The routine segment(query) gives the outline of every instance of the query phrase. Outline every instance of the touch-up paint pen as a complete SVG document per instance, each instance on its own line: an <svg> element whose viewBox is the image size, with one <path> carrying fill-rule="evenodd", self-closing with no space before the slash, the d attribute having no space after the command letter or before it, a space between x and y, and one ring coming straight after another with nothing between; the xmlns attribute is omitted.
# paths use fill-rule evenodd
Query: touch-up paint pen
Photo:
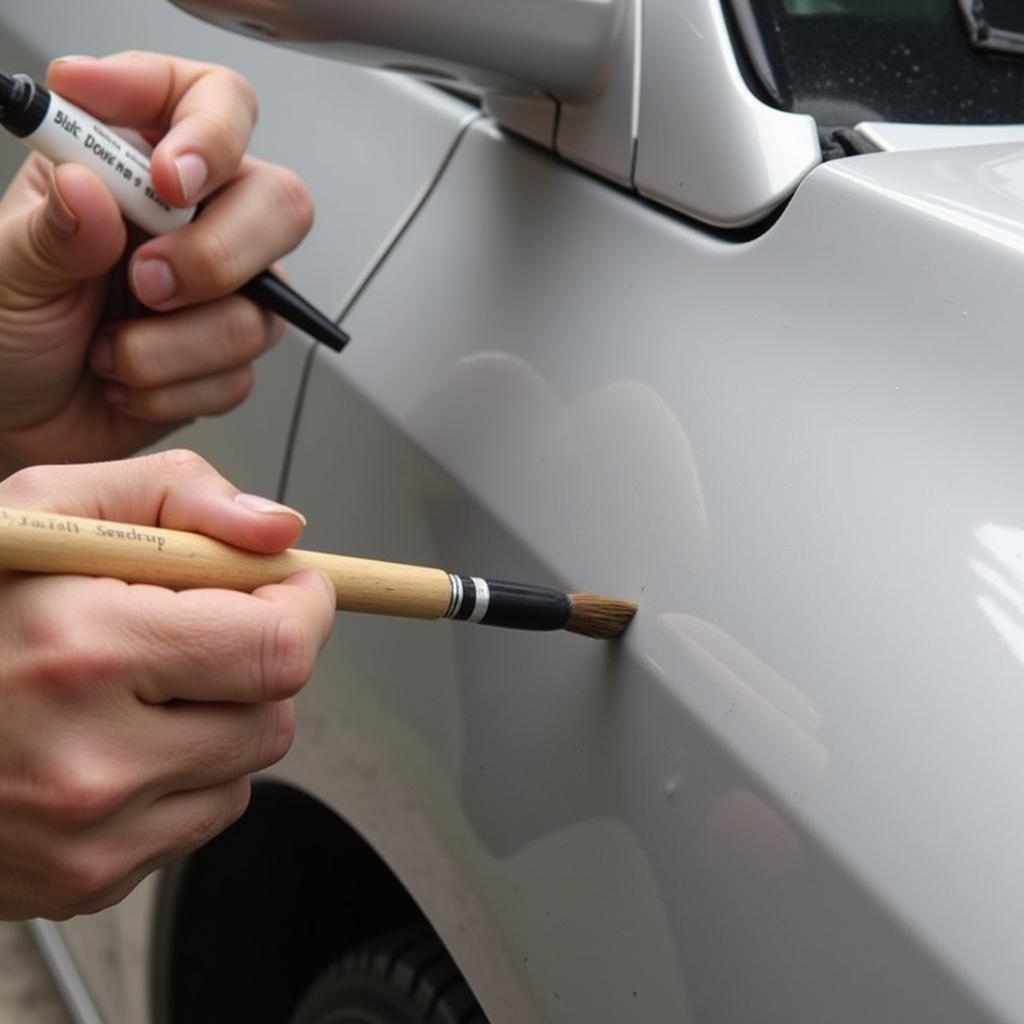
<svg viewBox="0 0 1024 1024"><path fill-rule="evenodd" d="M101 576L180 589L215 587L247 591L282 580L299 571L311 569L323 572L334 585L338 610L425 619L447 619L525 630L565 630L596 639L612 639L624 633L636 610L636 604L591 594L568 594L549 587L456 575L439 568L400 564L297 549L271 555L250 553L195 533L0 506L0 567L21 571Z"/></svg>
<svg viewBox="0 0 1024 1024"><path fill-rule="evenodd" d="M153 186L149 157L104 123L23 74L8 75L0 72L0 124L24 143L55 163L77 162L96 172L115 198L124 216L151 235L163 235L191 221L197 208L176 208L160 197ZM239 289L242 293L337 352L350 340L348 334L267 269Z"/></svg>

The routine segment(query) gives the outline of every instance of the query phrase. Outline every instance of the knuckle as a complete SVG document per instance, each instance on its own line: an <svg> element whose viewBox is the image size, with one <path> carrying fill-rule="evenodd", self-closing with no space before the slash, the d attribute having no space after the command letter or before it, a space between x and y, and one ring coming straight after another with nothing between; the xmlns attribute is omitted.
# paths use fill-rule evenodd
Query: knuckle
<svg viewBox="0 0 1024 1024"><path fill-rule="evenodd" d="M172 844L167 846L161 859L167 861L179 860L207 843L233 824L243 815L249 804L251 796L251 784L248 777L241 777L229 783L222 785L201 810L197 810L183 826Z"/></svg>
<svg viewBox="0 0 1024 1024"><path fill-rule="evenodd" d="M218 415L229 411L242 403L251 392L254 382L254 375L251 366L245 366L218 378L216 390L202 394L188 415ZM181 412L176 402L172 410L170 403L165 405L168 409L167 418L180 418ZM154 392L152 396L154 407L158 408L166 404L161 399L160 392Z"/></svg>
<svg viewBox="0 0 1024 1024"><path fill-rule="evenodd" d="M52 696L72 700L118 678L129 666L132 661L130 651L105 631L97 627L89 608L60 610L36 608L26 613L21 625L21 636L25 649L31 652L30 674L34 684L48 692ZM90 608L110 607L111 603L104 592L118 585L116 581L100 580L89 588Z"/></svg>
<svg viewBox="0 0 1024 1024"><path fill-rule="evenodd" d="M2 494L8 499L12 496L25 501L44 500L47 495L51 496L55 493L59 493L59 488L55 488L55 468L50 466L32 466L18 470L6 478L2 484Z"/></svg>
<svg viewBox="0 0 1024 1024"><path fill-rule="evenodd" d="M66 644L71 644L78 627L78 614L66 604L57 603L48 610L41 603L32 605L22 610L19 634L19 645L22 650L30 652L35 657L37 670L44 677L52 664L59 666L64 658L58 651Z"/></svg>
<svg viewBox="0 0 1024 1024"><path fill-rule="evenodd" d="M153 456L157 463L158 471L164 471L173 476L183 477L189 479L208 476L213 470L211 464L199 454L189 449L183 448L176 448L161 452Z"/></svg>
<svg viewBox="0 0 1024 1024"><path fill-rule="evenodd" d="M200 284L206 294L226 294L234 290L243 279L240 267L238 254L222 235L206 226L200 221L192 238L188 261L190 268L189 274L193 281Z"/></svg>
<svg viewBox="0 0 1024 1024"><path fill-rule="evenodd" d="M262 699L269 702L284 700L294 696L302 687L312 671L314 662L313 647L309 631L304 622L298 616L283 613L268 621L264 628L260 651L260 676L259 685Z"/></svg>
<svg viewBox="0 0 1024 1024"><path fill-rule="evenodd" d="M226 790L220 831L235 823L247 810L250 802L252 789L250 780L247 776L239 778L229 785Z"/></svg>
<svg viewBox="0 0 1024 1024"><path fill-rule="evenodd" d="M275 764L285 757L292 745L295 735L295 716L294 703L290 699L276 702L271 707L271 717L266 729L265 735L261 743L259 763L261 769Z"/></svg>
<svg viewBox="0 0 1024 1024"><path fill-rule="evenodd" d="M109 760L95 754L89 755L79 751L57 757L51 769L47 787L48 793L46 812L49 818L64 827L87 828L107 819L123 804L130 794L122 772Z"/></svg>
<svg viewBox="0 0 1024 1024"><path fill-rule="evenodd" d="M122 879L124 872L118 856L114 851L98 844L74 844L62 852L58 860L60 884L60 897L59 902L64 909L76 914L99 908L103 895L115 888Z"/></svg>
<svg viewBox="0 0 1024 1024"><path fill-rule="evenodd" d="M245 366L233 373L224 394L225 405L221 411L233 408L245 400L253 389L255 377L251 366Z"/></svg>
<svg viewBox="0 0 1024 1024"><path fill-rule="evenodd" d="M196 122L203 124L205 128L204 133L214 145L215 159L220 165L222 172L226 172L242 158L248 141L247 127L226 111L208 109L196 112L192 115Z"/></svg>
<svg viewBox="0 0 1024 1024"><path fill-rule="evenodd" d="M135 393L132 398L131 411L138 418L157 422L182 418L176 411L172 396L164 389L155 388L150 390L143 390Z"/></svg>
<svg viewBox="0 0 1024 1024"><path fill-rule="evenodd" d="M227 77L228 83L246 108L253 122L257 122L259 115L259 102L257 94L253 86L248 79L234 69L225 68L224 73Z"/></svg>
<svg viewBox="0 0 1024 1024"><path fill-rule="evenodd" d="M115 363L119 377L124 383L138 387L151 387L160 383L162 378L158 361L154 358L153 347L147 343L146 337L126 329L119 337L115 338Z"/></svg>
<svg viewBox="0 0 1024 1024"><path fill-rule="evenodd" d="M268 321L257 305L245 299L234 299L225 305L223 326L221 335L225 349L225 356L230 365L249 362L261 353L268 340Z"/></svg>
<svg viewBox="0 0 1024 1024"><path fill-rule="evenodd" d="M247 778L241 778L223 788L223 793L218 801L202 811L197 813L188 826L183 837L183 843L178 853L182 855L192 851L208 842L236 821L243 814L249 803L251 788Z"/></svg>
<svg viewBox="0 0 1024 1024"><path fill-rule="evenodd" d="M226 826L224 809L218 806L206 808L195 813L190 820L186 822L174 845L174 849L168 852L175 858L184 856L203 845L222 831Z"/></svg>
<svg viewBox="0 0 1024 1024"><path fill-rule="evenodd" d="M253 737L250 729L237 727L224 729L204 743L196 747L191 754L193 766L199 779L204 780L200 785L208 785L222 775L226 768L232 772L242 772L245 766L251 763L253 755Z"/></svg>
<svg viewBox="0 0 1024 1024"><path fill-rule="evenodd" d="M287 168L275 166L271 179L272 199L275 208L283 219L297 232L303 236L311 229L314 219L314 204L308 188L298 174Z"/></svg>
<svg viewBox="0 0 1024 1024"><path fill-rule="evenodd" d="M74 908L74 912L71 916L93 915L114 906L123 900L135 887L140 879L122 882L118 885L107 890L100 896L90 900L84 901Z"/></svg>

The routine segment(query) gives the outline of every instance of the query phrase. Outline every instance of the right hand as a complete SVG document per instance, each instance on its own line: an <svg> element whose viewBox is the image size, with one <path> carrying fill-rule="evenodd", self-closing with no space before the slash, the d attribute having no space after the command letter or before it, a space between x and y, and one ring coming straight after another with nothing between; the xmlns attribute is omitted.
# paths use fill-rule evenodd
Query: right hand
<svg viewBox="0 0 1024 1024"><path fill-rule="evenodd" d="M242 815L250 795L249 774L275 764L289 748L295 731L292 698L306 681L334 620L334 601L329 582L318 573L306 572L249 594L210 589L180 592L108 579L0 573L0 919L66 918L112 906L152 871L202 845ZM293 545L302 529L301 519L285 507L243 495L192 452L174 451L118 463L30 468L0 482L0 504L196 531L254 551L275 552Z"/></svg>
<svg viewBox="0 0 1024 1024"><path fill-rule="evenodd" d="M159 54L128 52L99 59L69 58L52 63L47 82L57 93L111 124L137 129L156 143L152 158L153 185L162 198L177 208L203 202L203 216L171 233L142 242L130 237L113 196L90 168L71 163L55 167L37 153L29 157L0 201L0 460L10 468L56 461L84 462L122 457L150 444L192 418L226 412L244 399L253 383L253 362L283 334L283 323L236 291L246 282L294 248L311 228L313 213L309 192L293 171L244 155L258 111L252 88L240 75L226 68Z"/></svg>

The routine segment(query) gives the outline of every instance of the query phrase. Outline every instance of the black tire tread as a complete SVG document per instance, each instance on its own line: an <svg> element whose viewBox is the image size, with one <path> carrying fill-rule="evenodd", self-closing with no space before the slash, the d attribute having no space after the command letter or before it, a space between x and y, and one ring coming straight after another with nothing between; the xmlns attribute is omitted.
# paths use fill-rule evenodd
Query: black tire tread
<svg viewBox="0 0 1024 1024"><path fill-rule="evenodd" d="M327 968L310 986L294 1019L303 1019L303 1008L321 1006L330 1001L330 993L340 988L345 979L359 978L386 989L401 999L425 1024L487 1024L486 1018L466 982L438 937L427 926L417 926L379 936L349 951Z"/></svg>

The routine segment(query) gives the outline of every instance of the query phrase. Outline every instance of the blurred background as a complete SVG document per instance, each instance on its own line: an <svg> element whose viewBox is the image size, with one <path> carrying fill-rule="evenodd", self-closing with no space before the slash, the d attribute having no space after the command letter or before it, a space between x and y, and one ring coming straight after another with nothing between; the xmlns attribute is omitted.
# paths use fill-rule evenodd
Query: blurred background
<svg viewBox="0 0 1024 1024"><path fill-rule="evenodd" d="M20 924L0 923L0 1024L71 1024L26 927Z"/></svg>

